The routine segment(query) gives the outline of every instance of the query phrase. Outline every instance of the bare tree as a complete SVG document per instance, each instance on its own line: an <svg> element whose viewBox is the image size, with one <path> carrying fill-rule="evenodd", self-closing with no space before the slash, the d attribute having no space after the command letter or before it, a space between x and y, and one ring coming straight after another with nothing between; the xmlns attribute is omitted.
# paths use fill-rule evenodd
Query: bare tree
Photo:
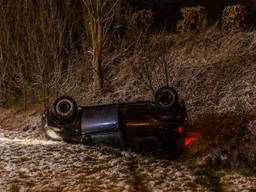
<svg viewBox="0 0 256 192"><path fill-rule="evenodd" d="M83 0L85 11L85 20L87 28L87 32L90 39L92 51L91 50L92 57L93 79L94 86L94 90L98 93L102 91L103 85L103 78L102 61L102 57L104 46L105 41L113 23L115 16L117 13L117 9L120 4L120 0Z"/></svg>

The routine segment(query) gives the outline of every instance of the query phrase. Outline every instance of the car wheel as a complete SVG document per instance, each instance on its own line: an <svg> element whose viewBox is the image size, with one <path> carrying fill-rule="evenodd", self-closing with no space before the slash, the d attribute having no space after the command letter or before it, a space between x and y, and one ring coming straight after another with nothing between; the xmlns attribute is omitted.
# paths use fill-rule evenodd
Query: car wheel
<svg viewBox="0 0 256 192"><path fill-rule="evenodd" d="M178 95L174 88L168 87L165 87L158 89L155 94L155 102L158 107L162 109L170 109L174 107L178 103L179 99L178 100Z"/></svg>
<svg viewBox="0 0 256 192"><path fill-rule="evenodd" d="M73 98L67 96L63 96L63 97L58 98L55 102L53 106L54 113L59 123L64 123L71 122L76 118L77 114L77 104Z"/></svg>

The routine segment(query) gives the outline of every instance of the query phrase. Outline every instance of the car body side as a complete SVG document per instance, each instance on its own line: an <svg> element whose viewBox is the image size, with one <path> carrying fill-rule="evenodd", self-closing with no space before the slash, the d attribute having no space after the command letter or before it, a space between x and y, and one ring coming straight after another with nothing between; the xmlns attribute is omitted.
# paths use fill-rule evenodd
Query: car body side
<svg viewBox="0 0 256 192"><path fill-rule="evenodd" d="M48 111L43 114L43 129L49 139L62 140L74 143L81 143L94 146L105 145L121 149L144 153L144 152L176 150L177 145L183 145L184 139L186 132L186 126L187 116L185 106L180 106L170 110L163 110L159 108L152 102L139 102L135 103L128 103L83 107L78 107L78 113L76 118L71 122L58 122L58 121L53 113Z"/></svg>

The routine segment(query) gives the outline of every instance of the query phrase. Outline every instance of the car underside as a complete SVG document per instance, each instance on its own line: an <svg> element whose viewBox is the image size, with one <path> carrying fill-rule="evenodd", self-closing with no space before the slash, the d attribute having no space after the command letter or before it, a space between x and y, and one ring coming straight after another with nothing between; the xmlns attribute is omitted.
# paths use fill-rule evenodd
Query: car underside
<svg viewBox="0 0 256 192"><path fill-rule="evenodd" d="M51 110L46 110L43 115L42 122L43 132L48 139L88 145L93 146L108 146L125 150L133 151L139 153L176 153L181 153L184 147L184 140L187 130L187 115L184 103L179 101L176 91L173 88L165 87L160 89L156 92L154 101L139 102L133 103L123 103L106 105L92 106L77 106L76 102L71 98L66 96L58 98L55 102Z"/></svg>

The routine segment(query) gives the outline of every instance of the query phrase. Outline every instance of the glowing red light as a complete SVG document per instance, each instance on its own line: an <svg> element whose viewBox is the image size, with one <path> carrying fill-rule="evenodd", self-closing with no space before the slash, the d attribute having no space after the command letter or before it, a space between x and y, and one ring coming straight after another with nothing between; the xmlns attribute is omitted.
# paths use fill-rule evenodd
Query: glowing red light
<svg viewBox="0 0 256 192"><path fill-rule="evenodd" d="M193 144L197 139L198 138L198 134L194 133L190 133L185 139L185 147L187 148Z"/></svg>
<svg viewBox="0 0 256 192"><path fill-rule="evenodd" d="M189 147L192 142L193 138L191 137L189 137L185 139L185 147Z"/></svg>
<svg viewBox="0 0 256 192"><path fill-rule="evenodd" d="M178 131L181 135L183 132L183 127L179 127L178 130Z"/></svg>

